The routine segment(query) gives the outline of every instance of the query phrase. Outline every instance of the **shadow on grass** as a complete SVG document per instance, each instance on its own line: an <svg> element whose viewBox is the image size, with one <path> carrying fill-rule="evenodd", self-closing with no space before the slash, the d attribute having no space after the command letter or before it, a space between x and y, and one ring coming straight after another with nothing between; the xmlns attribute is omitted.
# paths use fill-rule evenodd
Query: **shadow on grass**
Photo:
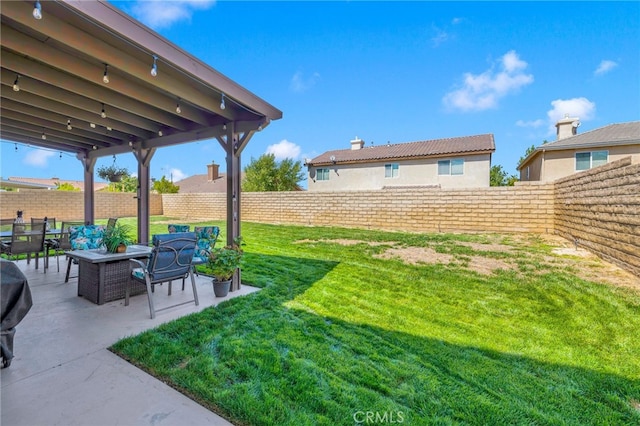
<svg viewBox="0 0 640 426"><path fill-rule="evenodd" d="M238 424L309 425L355 424L368 414L387 423L424 424L639 424L640 380L483 349L320 316L308 311L287 308L284 304L307 290L335 268L339 263L311 259L248 254L242 280L263 287L262 291L243 298L237 298L115 344L112 350L207 407Z"/></svg>

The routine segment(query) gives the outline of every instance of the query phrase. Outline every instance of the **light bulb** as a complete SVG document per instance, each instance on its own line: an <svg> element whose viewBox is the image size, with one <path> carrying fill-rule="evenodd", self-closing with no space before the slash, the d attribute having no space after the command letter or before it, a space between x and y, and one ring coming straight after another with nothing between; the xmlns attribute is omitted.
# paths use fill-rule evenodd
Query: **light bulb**
<svg viewBox="0 0 640 426"><path fill-rule="evenodd" d="M220 106L221 110L225 110L226 107L225 102L225 97L224 93L222 93L221 102Z"/></svg>
<svg viewBox="0 0 640 426"><path fill-rule="evenodd" d="M108 84L110 80L109 80L107 68L109 67L107 66L109 65L105 64L105 68L103 78L103 82L106 84Z"/></svg>
<svg viewBox="0 0 640 426"><path fill-rule="evenodd" d="M67 129L70 130L72 130L72 127L70 119L68 119L67 125Z"/></svg>
<svg viewBox="0 0 640 426"><path fill-rule="evenodd" d="M176 107L176 113L180 114L181 112L181 108L179 102Z"/></svg>
<svg viewBox="0 0 640 426"><path fill-rule="evenodd" d="M154 55L153 58L153 64L150 72L153 77L156 77L157 75L157 56Z"/></svg>
<svg viewBox="0 0 640 426"><path fill-rule="evenodd" d="M104 104L102 104L102 110L100 115L103 119L107 117L107 115L104 108Z"/></svg>
<svg viewBox="0 0 640 426"><path fill-rule="evenodd" d="M40 2L37 0L34 5L33 13L33 17L38 20L42 19L42 15L41 6Z"/></svg>
<svg viewBox="0 0 640 426"><path fill-rule="evenodd" d="M158 136L163 136L163 134L162 130L159 130L158 132Z"/></svg>
<svg viewBox="0 0 640 426"><path fill-rule="evenodd" d="M96 124L94 123L90 123L90 127L92 128L96 128Z"/></svg>
<svg viewBox="0 0 640 426"><path fill-rule="evenodd" d="M46 140L47 138L45 133L43 132L41 136L42 140Z"/></svg>
<svg viewBox="0 0 640 426"><path fill-rule="evenodd" d="M223 130L227 130L227 126L225 122L223 125Z"/></svg>
<svg viewBox="0 0 640 426"><path fill-rule="evenodd" d="M19 82L19 75L17 75L13 85L13 90L17 92L20 91Z"/></svg>

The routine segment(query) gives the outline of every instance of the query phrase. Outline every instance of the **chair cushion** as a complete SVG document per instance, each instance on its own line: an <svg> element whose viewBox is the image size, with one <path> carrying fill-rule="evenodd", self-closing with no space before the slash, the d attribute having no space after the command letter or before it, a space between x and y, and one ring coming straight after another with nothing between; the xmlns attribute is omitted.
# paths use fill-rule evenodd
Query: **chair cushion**
<svg viewBox="0 0 640 426"><path fill-rule="evenodd" d="M168 227L168 232L170 233L189 232L190 230L190 225L174 224L169 224Z"/></svg>
<svg viewBox="0 0 640 426"><path fill-rule="evenodd" d="M132 275L136 278L142 281L146 280L145 279L145 275L144 277L145 271L143 268L133 268L132 271Z"/></svg>
<svg viewBox="0 0 640 426"><path fill-rule="evenodd" d="M219 227L215 226L206 226L202 227L193 227L197 238L196 248L193 260L194 264L206 263L209 257L211 251L214 247L219 235Z"/></svg>
<svg viewBox="0 0 640 426"><path fill-rule="evenodd" d="M69 226L70 237L69 237L72 250L77 250L96 249L101 247L104 234L105 226L103 225L84 225L80 226Z"/></svg>

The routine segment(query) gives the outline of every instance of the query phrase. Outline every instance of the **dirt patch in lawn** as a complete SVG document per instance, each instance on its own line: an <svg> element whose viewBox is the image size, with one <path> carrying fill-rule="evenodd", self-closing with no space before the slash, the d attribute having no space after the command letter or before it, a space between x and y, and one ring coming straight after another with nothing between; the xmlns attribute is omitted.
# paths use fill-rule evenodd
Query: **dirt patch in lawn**
<svg viewBox="0 0 640 426"><path fill-rule="evenodd" d="M485 244L481 243L467 242L456 241L456 244L464 246L471 248L476 251L502 252L509 252L515 249L513 247L508 245L496 243L491 243Z"/></svg>
<svg viewBox="0 0 640 426"><path fill-rule="evenodd" d="M493 273L496 269L502 269L506 270L515 269L516 265L499 259L489 258L481 256L465 256L463 260L456 259L454 255L443 253L439 253L432 248L424 247L395 247L387 250L383 253L378 255L374 255L374 257L388 259L395 258L399 259L408 264L417 264L421 263L430 264L457 264L460 262L464 263L464 267L482 274L488 275Z"/></svg>

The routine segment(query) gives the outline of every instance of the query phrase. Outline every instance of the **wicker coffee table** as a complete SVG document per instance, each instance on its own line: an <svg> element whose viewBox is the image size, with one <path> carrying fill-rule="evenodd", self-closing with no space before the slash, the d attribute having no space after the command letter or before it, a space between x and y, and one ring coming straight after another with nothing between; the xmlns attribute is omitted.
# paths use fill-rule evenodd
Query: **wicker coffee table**
<svg viewBox="0 0 640 426"><path fill-rule="evenodd" d="M141 259L148 258L151 252L152 247L137 245L127 246L127 251L123 253L109 253L104 249L76 250L65 253L70 257L78 261L79 266L78 285L78 295L83 297L99 305L125 297L126 282L131 282L131 295L142 293L146 290L145 286L131 279L131 273L132 267L130 259Z"/></svg>

